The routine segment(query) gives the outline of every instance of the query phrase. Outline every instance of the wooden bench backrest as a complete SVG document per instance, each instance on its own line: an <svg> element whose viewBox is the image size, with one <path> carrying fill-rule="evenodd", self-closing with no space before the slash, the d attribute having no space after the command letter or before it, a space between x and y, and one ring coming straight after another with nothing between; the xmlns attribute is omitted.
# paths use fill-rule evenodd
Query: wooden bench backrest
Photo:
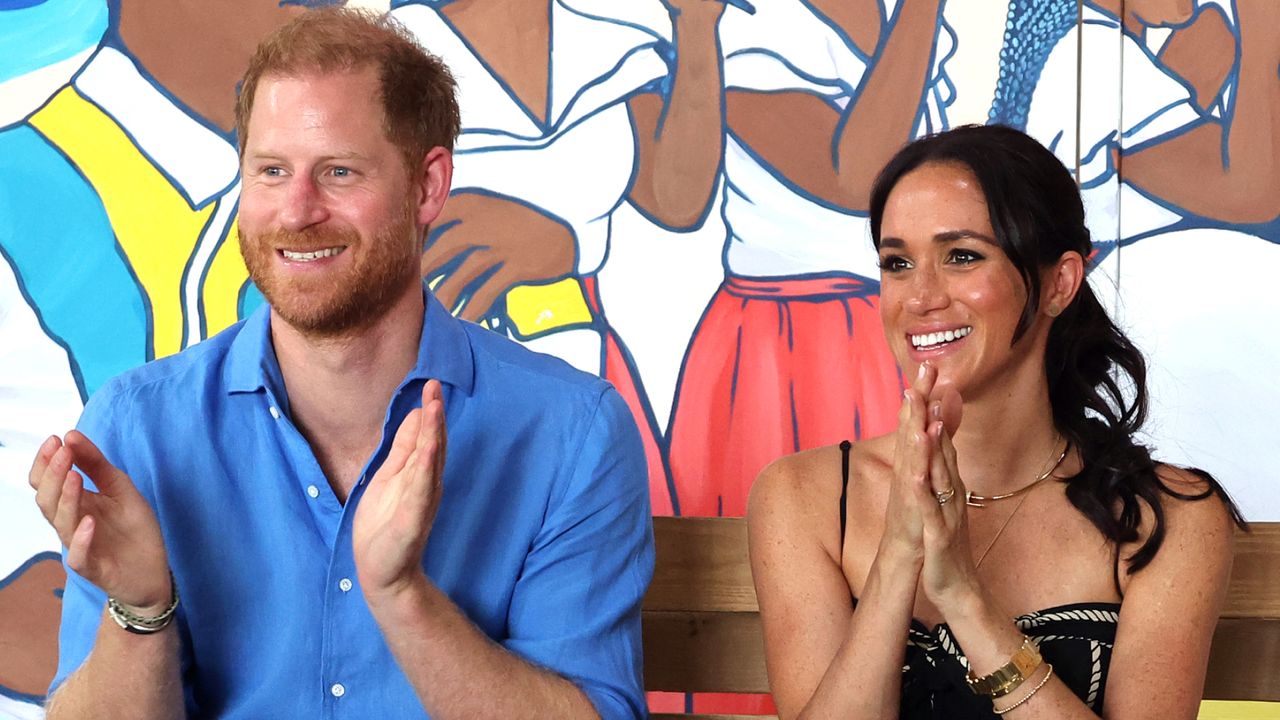
<svg viewBox="0 0 1280 720"><path fill-rule="evenodd" d="M659 518L654 519L657 558L654 578L643 605L646 689L662 691L768 693L761 627L747 553L746 523L742 518ZM1251 532L1237 535L1234 564L1227 599L1215 635L1204 696L1208 699L1280 701L1280 563L1280 523L1254 523Z"/></svg>

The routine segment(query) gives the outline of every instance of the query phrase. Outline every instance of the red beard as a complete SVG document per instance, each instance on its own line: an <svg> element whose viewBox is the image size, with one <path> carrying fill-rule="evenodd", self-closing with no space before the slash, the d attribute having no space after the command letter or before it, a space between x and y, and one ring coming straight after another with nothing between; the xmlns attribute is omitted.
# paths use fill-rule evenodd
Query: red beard
<svg viewBox="0 0 1280 720"><path fill-rule="evenodd" d="M240 248L251 278L278 316L291 326L308 335L330 337L345 335L379 318L405 293L407 285L419 285L420 246L409 239L414 235L410 209L407 202L399 217L370 238L363 238L352 228L312 227L298 232L276 229L254 235L240 234ZM345 246L341 255L354 254L340 271L317 273L312 276L278 273L278 248L308 251Z"/></svg>

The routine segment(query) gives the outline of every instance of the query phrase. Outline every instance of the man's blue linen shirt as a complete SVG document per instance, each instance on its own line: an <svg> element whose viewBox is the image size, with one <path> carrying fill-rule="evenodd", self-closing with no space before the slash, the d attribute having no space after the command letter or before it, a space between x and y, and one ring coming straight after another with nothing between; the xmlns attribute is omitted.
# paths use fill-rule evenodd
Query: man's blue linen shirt
<svg viewBox="0 0 1280 720"><path fill-rule="evenodd" d="M438 377L444 386L448 443L443 494L422 564L427 574L482 631L514 653L565 677L583 689L603 718L639 718L645 715L641 676L640 602L653 572L653 545L644 456L639 436L624 402L607 383L451 316L428 293L418 360L393 397L384 422L382 441L345 506L339 504L304 437L290 419L288 398L270 339L267 309L182 353L118 376L92 396L79 428L129 475L156 511L182 599L177 617L189 717L422 718L425 712L380 634L359 587L352 551L352 519L367 482L382 463L403 417L420 404L425 380ZM104 593L68 569L55 688L82 663L92 647L106 601Z"/></svg>

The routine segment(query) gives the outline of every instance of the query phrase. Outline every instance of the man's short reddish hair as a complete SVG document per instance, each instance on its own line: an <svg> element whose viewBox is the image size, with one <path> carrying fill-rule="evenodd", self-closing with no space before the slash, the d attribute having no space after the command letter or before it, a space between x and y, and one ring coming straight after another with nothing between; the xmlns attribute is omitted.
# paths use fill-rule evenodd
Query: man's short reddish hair
<svg viewBox="0 0 1280 720"><path fill-rule="evenodd" d="M415 168L429 150L437 146L452 150L460 129L460 115L456 95L456 82L443 61L424 50L406 29L392 17L367 10L325 7L305 12L264 39L252 57L241 86L235 114L237 136L241 157L248 139L248 125L258 84L264 76L294 77L312 74L355 71L370 67L378 71L384 130L388 139L401 150L408 168Z"/></svg>

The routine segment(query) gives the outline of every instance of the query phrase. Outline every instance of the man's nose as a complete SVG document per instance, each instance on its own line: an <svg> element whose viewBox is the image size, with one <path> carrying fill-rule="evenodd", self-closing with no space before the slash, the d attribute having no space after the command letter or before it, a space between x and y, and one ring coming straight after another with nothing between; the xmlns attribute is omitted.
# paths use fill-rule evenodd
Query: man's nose
<svg viewBox="0 0 1280 720"><path fill-rule="evenodd" d="M283 205L279 215L282 228L291 231L299 231L324 221L327 217L327 212L321 192L312 178L304 175L299 175L292 178L283 197Z"/></svg>

